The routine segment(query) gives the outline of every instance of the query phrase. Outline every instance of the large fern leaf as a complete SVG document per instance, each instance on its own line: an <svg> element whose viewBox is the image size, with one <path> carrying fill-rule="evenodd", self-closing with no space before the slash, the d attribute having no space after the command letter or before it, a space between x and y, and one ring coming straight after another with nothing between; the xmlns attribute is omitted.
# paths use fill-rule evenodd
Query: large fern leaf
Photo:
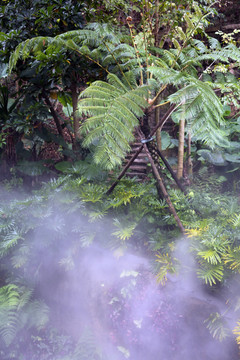
<svg viewBox="0 0 240 360"><path fill-rule="evenodd" d="M9 284L0 288L0 336L6 345L9 346L13 341L18 332L26 325L30 327L34 327L40 329L45 325L48 320L48 308L45 303L37 300L32 300L33 290L25 287L26 286L18 286L14 284Z"/></svg>
<svg viewBox="0 0 240 360"><path fill-rule="evenodd" d="M223 117L223 107L220 100L216 95L211 87L206 83L184 71L179 71L172 69L168 69L157 67L151 67L150 70L159 83L165 85L174 85L178 90L168 97L169 101L176 104L178 108L176 115L179 120L183 118L187 121L193 135L198 139L207 143L209 147L228 145L225 131L219 127L224 124Z"/></svg>
<svg viewBox="0 0 240 360"><path fill-rule="evenodd" d="M81 94L81 99L79 103L79 111L89 117L82 126L81 133L85 135L84 146L88 147L94 144L95 150L94 159L96 163L107 169L111 169L120 164L126 153L130 148L129 143L134 140L133 131L138 124L138 118L144 115L143 109L149 106L146 100L148 93L148 86L136 87L132 89L128 87L114 74L108 74L108 82L96 81Z"/></svg>

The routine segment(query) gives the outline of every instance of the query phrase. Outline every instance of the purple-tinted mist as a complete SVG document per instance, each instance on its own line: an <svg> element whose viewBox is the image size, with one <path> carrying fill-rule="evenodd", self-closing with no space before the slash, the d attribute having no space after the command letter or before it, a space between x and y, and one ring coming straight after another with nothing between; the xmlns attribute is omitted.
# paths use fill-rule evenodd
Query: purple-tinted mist
<svg viewBox="0 0 240 360"><path fill-rule="evenodd" d="M74 256L74 266L68 270L61 265L55 266L56 258L66 257L69 250L69 244L72 234L64 234L59 246L56 246L54 254L48 254L47 246L45 252L39 253L43 264L40 269L39 282L36 293L46 301L51 310L50 321L59 331L69 335L77 342L86 328L90 328L94 334L97 344L109 360L184 360L238 360L237 348L233 338L221 343L213 339L206 328L204 321L211 313L216 312L222 313L225 308L225 298L221 299L207 292L196 277L194 260L190 253L187 239L179 239L174 256L180 261L179 275L170 275L165 286L157 285L155 276L151 271L149 259L126 252L123 256L119 257L114 256L114 252L104 248L98 244L98 237L103 237L102 231L107 232L106 225L103 220L102 225L89 224L89 231L96 230L96 235L93 245L78 250ZM31 245L37 249L50 225L48 218L45 225L35 230ZM83 223L87 220L76 217L73 222ZM61 216L67 224L63 214L53 214L52 219Z"/></svg>

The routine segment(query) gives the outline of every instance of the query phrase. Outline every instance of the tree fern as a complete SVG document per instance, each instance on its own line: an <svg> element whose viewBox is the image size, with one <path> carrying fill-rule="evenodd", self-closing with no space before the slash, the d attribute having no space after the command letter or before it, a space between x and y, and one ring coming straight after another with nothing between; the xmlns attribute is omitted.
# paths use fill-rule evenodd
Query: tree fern
<svg viewBox="0 0 240 360"><path fill-rule="evenodd" d="M85 135L83 146L95 145L95 150L94 159L96 163L108 169L112 169L115 165L120 165L126 153L130 148L129 144L134 138L133 133L134 127L138 125L138 117L144 116L143 110L147 105L148 87L144 86L133 89L129 89L116 75L109 74L108 79L108 83L100 81L95 82L81 94L81 99L79 103L79 111L89 116L89 117L82 126L81 133Z"/></svg>
<svg viewBox="0 0 240 360"><path fill-rule="evenodd" d="M112 63L116 63L116 58L120 58L119 51L121 48L121 44L124 38L126 41L126 35L122 35L117 29L113 29L112 25L106 24L93 23L88 25L85 29L71 31L58 35L54 38L41 36L28 39L24 42L20 43L12 54L9 61L9 71L11 72L16 65L18 60L27 58L33 56L39 60L40 62L49 61L60 52L64 49L66 51L72 52L89 59L96 63L102 67L107 66ZM126 48L133 54L130 47L129 48L126 43L121 51L122 53L126 52Z"/></svg>
<svg viewBox="0 0 240 360"><path fill-rule="evenodd" d="M177 114L179 119L184 118L186 119L193 135L197 138L206 142L210 146L214 147L216 144L220 145L227 144L225 131L221 131L220 127L223 123L223 108L219 99L209 85L183 71L179 71L172 69L167 69L153 66L155 67L150 67L149 71L151 72L160 84L166 85L170 84L181 88L168 97L169 101L176 104L178 108Z"/></svg>

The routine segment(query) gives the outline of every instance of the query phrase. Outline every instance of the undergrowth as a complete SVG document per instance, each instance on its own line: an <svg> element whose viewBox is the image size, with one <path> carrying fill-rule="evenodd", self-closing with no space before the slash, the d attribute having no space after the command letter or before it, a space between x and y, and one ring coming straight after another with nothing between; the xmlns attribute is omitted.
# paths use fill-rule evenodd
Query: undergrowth
<svg viewBox="0 0 240 360"><path fill-rule="evenodd" d="M12 349L20 349L22 343L29 342L33 348L38 350L40 360L49 358L41 356L41 348L47 347L47 352L51 353L50 346L60 346L62 341L66 346L58 360L79 359L76 349L84 349L84 345L70 344L68 353L69 338L57 334L55 339L42 334L47 328L52 335L51 322L51 304L38 293L39 282L44 281L47 270L69 272L78 265L88 248L96 246L111 250L116 258L130 252L152 259L157 281L163 285L167 282L169 274L177 273L179 264L175 256L176 240L180 235L172 216L168 211L166 202L158 198L157 192L152 181L142 183L129 179L122 180L110 196L105 195L108 187L106 182L92 180L70 173L43 184L41 189L21 198L3 201L0 210L0 255L1 259L0 272L1 285L0 290L0 339L3 359L13 358ZM174 187L170 187L169 194L179 216L186 229L186 234L189 245L189 255L194 257L197 268L196 272L200 282L209 287L226 287L232 277L239 283L240 261L240 205L235 193L222 192L227 179L213 174L208 177L205 169L198 174L186 196ZM211 333L221 341L228 331L222 330L221 315L210 316L207 325ZM232 294L231 302L226 306L226 314L229 306L239 312L239 296ZM92 357L86 355L80 359L101 359L101 350L91 345ZM234 329L239 343L239 323ZM59 343L54 345L51 341Z"/></svg>

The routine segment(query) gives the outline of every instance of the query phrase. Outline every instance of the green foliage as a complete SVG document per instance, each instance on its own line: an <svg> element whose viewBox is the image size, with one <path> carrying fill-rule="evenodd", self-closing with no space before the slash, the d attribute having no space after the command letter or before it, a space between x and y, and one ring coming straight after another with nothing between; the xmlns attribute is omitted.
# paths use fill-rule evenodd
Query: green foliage
<svg viewBox="0 0 240 360"><path fill-rule="evenodd" d="M148 70L152 73L159 83L164 85L171 84L175 86L181 86L181 88L173 94L169 96L169 101L176 104L178 109L177 112L177 118L180 119L185 118L192 133L196 138L205 142L211 147L215 146L217 143L222 145L225 140L225 132L222 132L218 125L224 124L222 118L223 112L221 102L209 85L183 71L178 71L173 69L169 69L157 67L152 67Z"/></svg>
<svg viewBox="0 0 240 360"><path fill-rule="evenodd" d="M32 295L33 291L32 290L22 286L22 287L13 284L9 284L0 288L0 335L6 345L9 346L14 340L20 330L25 326L30 328L34 327L38 329L42 329L48 321L48 308L45 303L38 300L33 300Z"/></svg>
<svg viewBox="0 0 240 360"><path fill-rule="evenodd" d="M96 345L96 340L94 335L91 330L87 329L85 329L83 333L76 346L75 350L73 354L73 358L71 359L95 360L99 360L103 358L102 355L101 349Z"/></svg>
<svg viewBox="0 0 240 360"><path fill-rule="evenodd" d="M236 340L239 347L240 345L240 321L238 321L236 326L235 327L233 331L234 335L236 335Z"/></svg>
<svg viewBox="0 0 240 360"><path fill-rule="evenodd" d="M163 284L161 285L165 285L167 278L168 273L173 274L176 272L176 264L174 264L174 260L176 261L176 259L173 259L170 257L168 253L164 254L157 253L156 255L157 259L156 258L157 268L158 268L156 272L157 272L156 276L157 282Z"/></svg>
<svg viewBox="0 0 240 360"><path fill-rule="evenodd" d="M137 225L137 223L128 224L128 223L123 225L118 219L115 219L114 221L114 225L118 230L113 232L112 234L118 238L123 241L130 239L133 234L135 229Z"/></svg>
<svg viewBox="0 0 240 360"><path fill-rule="evenodd" d="M34 291L46 268L59 269L71 272L90 246L97 245L113 249L116 256L121 256L126 247L146 253L154 258L156 250L156 270L158 283L164 284L168 273L176 272L176 260L174 256L174 240L178 234L172 215L166 212L166 202L158 199L151 182L136 184L135 180L123 180L110 196L106 198L108 171L120 166L135 137L134 131L140 124L146 110L154 110L157 98L161 97L160 107L170 103L175 105L172 117L177 124L184 117L194 142L205 143L207 148L199 150L200 159L215 165L239 162L238 145L239 121L227 121L231 109L225 107L232 102L236 105L239 97L239 87L236 77L228 71L234 62L239 62L239 50L231 41L224 47L213 37L208 42L194 39L194 34L204 34L204 28L208 23L209 10L191 1L186 3L187 9L174 2L162 2L155 4L134 2L134 10L144 9L141 16L141 30L134 29L129 19L130 37L108 24L93 23L79 30L85 20L93 16L101 16L102 7L111 11L115 5L126 10L126 1L104 1L100 10L96 1L79 3L68 1L49 5L44 0L24 3L20 2L23 8L16 13L16 3L10 0L1 9L0 20L4 26L0 37L2 55L7 59L10 55L9 50L15 48L10 57L9 70L14 71L27 85L23 100L12 103L7 87L1 87L0 102L2 120L1 129L7 132L0 136L0 146L6 146L8 131L13 129L22 139L20 143L22 151L29 147L39 156L43 143L53 141L61 147L65 156L74 156L71 148L61 137L46 131L44 126L49 115L42 99L44 95L56 97L68 109L69 125L61 119L63 127L67 125L71 135L71 112L73 108L72 85L87 87L81 92L78 113L85 116L80 121L80 135L83 139L83 145L90 153L85 160L71 162L60 162L54 167L65 175L46 184L42 189L24 200L17 200L3 205L0 214L0 239L1 275L10 277L0 291L0 334L6 346L11 344L21 329L33 327L38 335L49 317L46 305L35 297ZM191 192L187 197L174 189L170 181L167 186L173 203L187 231L191 250L196 262L198 277L209 286L222 283L232 275L239 274L239 205L233 195L222 195L221 191L228 178L209 173L210 169L206 167L201 169ZM93 333L85 332L74 351L65 352L57 359L98 359L103 358L95 343ZM29 162L23 161L16 168L23 173L36 176L47 170L44 162ZM36 335L33 340L41 355L47 347L48 358L52 360L55 355L50 345L63 348L52 340ZM221 341L226 332L218 313L210 317L208 327L211 333ZM14 281L19 274L31 277L32 288L16 285ZM153 33L154 26L169 29L168 33L163 35L159 44ZM135 286L135 279L131 279L128 286L123 287L121 293L123 298L131 297L131 287ZM162 133L163 147L168 148L171 143L169 135ZM130 352L122 346L117 349L127 358ZM149 22L157 13L160 24ZM167 49L163 47L167 36L170 41ZM6 23L6 16L15 24L10 30L11 22ZM39 123L44 129L35 130ZM217 96L220 90L222 97Z"/></svg>
<svg viewBox="0 0 240 360"><path fill-rule="evenodd" d="M4 57L8 58L10 53L18 43L25 40L30 37L34 37L40 35L51 36L80 27L85 23L85 20L82 12L86 3L84 4L70 0L57 2L50 5L44 0L23 1L21 0L17 3L11 0L0 5L0 19L1 29L7 36L5 40L1 45L1 52Z"/></svg>
<svg viewBox="0 0 240 360"><path fill-rule="evenodd" d="M240 247L228 247L227 251L224 255L224 263L234 272L240 272Z"/></svg>
<svg viewBox="0 0 240 360"><path fill-rule="evenodd" d="M79 104L79 111L91 116L85 122L80 131L85 135L84 144L86 146L93 144L96 146L94 157L96 163L108 169L115 167L116 165L120 165L126 153L130 148L129 143L134 139L133 134L134 127L138 125L138 121L137 117L143 116L142 107L147 106L143 96L147 96L148 87L141 87L134 89L130 89L123 84L114 74L108 75L108 83L98 81L94 83L81 94L82 99Z"/></svg>
<svg viewBox="0 0 240 360"><path fill-rule="evenodd" d="M198 277L201 279L207 284L211 286L214 284L218 283L216 282L221 282L223 278L223 265L219 264L215 265L212 265L205 263L202 262L201 267L199 270L197 270Z"/></svg>
<svg viewBox="0 0 240 360"><path fill-rule="evenodd" d="M222 341L227 337L230 335L230 331L228 327L227 326L225 319L218 313L212 313L209 317L209 318L205 320L206 325L207 323L207 328L208 328L212 336L220 341Z"/></svg>

